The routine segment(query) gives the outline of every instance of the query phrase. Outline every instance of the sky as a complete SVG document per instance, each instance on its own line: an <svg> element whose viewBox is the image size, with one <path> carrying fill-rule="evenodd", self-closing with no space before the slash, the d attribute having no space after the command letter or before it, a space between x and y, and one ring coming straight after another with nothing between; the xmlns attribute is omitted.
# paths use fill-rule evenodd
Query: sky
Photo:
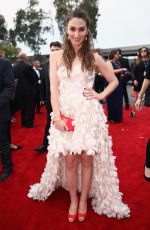
<svg viewBox="0 0 150 230"><path fill-rule="evenodd" d="M150 44L150 0L99 0L99 12L101 15L99 18L97 26L97 38L94 42L95 48L111 48L128 46L139 45L143 45ZM0 13L4 16L7 23L7 28L13 28L13 19L17 10L27 7L28 0L12 0L14 1L6 0L0 0L0 6L1 4ZM58 28L57 24L55 21L55 10L52 4L53 0L39 0L40 6L43 10L47 11L52 17L52 21L54 26L53 31L46 34L45 37L47 40L47 44L41 48L41 53L45 54L49 53L49 42L57 40L61 41L61 39ZM21 49L29 55L32 55L31 51L27 47L22 44L17 44Z"/></svg>

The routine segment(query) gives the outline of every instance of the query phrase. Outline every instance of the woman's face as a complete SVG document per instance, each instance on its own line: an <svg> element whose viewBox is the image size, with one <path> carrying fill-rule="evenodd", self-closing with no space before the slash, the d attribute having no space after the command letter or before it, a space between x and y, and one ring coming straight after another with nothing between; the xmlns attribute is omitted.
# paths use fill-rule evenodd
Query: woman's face
<svg viewBox="0 0 150 230"><path fill-rule="evenodd" d="M143 48L142 48L140 52L142 58L147 57L148 57L147 49Z"/></svg>
<svg viewBox="0 0 150 230"><path fill-rule="evenodd" d="M68 22L67 31L68 38L70 41L73 47L80 47L85 39L86 39L86 37L88 33L88 31L86 23L83 19L75 18L72 19Z"/></svg>
<svg viewBox="0 0 150 230"><path fill-rule="evenodd" d="M119 60L120 56L118 50L116 54L114 54L114 58L115 60Z"/></svg>

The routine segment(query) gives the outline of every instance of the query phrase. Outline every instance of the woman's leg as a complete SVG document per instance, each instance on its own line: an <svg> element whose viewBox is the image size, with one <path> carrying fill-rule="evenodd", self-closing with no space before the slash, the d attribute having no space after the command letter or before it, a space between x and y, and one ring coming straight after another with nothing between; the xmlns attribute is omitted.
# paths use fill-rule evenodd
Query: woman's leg
<svg viewBox="0 0 150 230"><path fill-rule="evenodd" d="M136 114L136 111L135 104L138 98L138 92L135 92L133 96L133 105L131 113L131 118L134 118Z"/></svg>
<svg viewBox="0 0 150 230"><path fill-rule="evenodd" d="M66 171L66 175L68 188L70 195L71 203L69 211L70 214L73 214L77 212L78 205L77 194L77 172L78 156L76 155L70 155L68 154L65 158Z"/></svg>
<svg viewBox="0 0 150 230"><path fill-rule="evenodd" d="M81 193L79 207L79 212L81 213L85 213L87 209L87 199L90 187L92 174L92 169L93 157L88 155L87 156L85 152L83 152L81 156L81 162L82 172L82 176Z"/></svg>

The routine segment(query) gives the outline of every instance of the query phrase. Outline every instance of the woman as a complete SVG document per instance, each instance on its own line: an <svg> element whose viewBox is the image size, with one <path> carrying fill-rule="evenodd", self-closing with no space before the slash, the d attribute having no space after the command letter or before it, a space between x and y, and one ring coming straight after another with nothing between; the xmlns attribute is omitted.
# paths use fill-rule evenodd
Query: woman
<svg viewBox="0 0 150 230"><path fill-rule="evenodd" d="M144 79L140 93L138 94L138 98L135 104L135 107L137 111L139 111L141 107L141 104L143 96L147 89L150 85L150 66L147 71L145 79ZM144 171L144 177L149 183L150 181L150 137L147 143L146 152L146 159Z"/></svg>
<svg viewBox="0 0 150 230"><path fill-rule="evenodd" d="M133 104L133 110L132 108L131 116L132 118L135 117L136 112L135 105L136 100L137 102L138 93L140 92L145 75L146 77L146 72L150 65L150 62L149 51L147 47L143 47L139 50L138 55L138 56L135 63L134 72L134 84L133 95L134 99Z"/></svg>
<svg viewBox="0 0 150 230"><path fill-rule="evenodd" d="M48 153L46 166L41 178L41 182L32 186L29 192L28 196L33 199L44 200L54 191L57 186L61 186L69 190L71 201L68 214L68 222L74 222L78 216L79 221L85 221L87 214L87 197L93 197L92 203L93 209L99 214L105 214L110 217L116 217L120 218L129 216L129 210L128 206L122 203L121 194L119 191L117 174L111 147L112 146L111 139L108 135L107 125L105 124L106 120L102 107L98 101L104 99L117 87L118 83L117 79L100 56L91 52L91 37L89 27L89 20L87 14L83 11L77 8L67 17L67 25L64 43L63 50L54 52L50 55L50 73L51 99L53 111L52 115L53 121L50 129ZM95 92L92 88L94 82L95 68L106 78L109 83L108 87L104 91L99 94ZM72 127L67 126L67 123L62 119L62 115L65 115L74 121L74 131L69 131ZM77 191L82 192L78 200Z"/></svg>
<svg viewBox="0 0 150 230"><path fill-rule="evenodd" d="M109 55L109 59L108 63L110 67L113 71L117 78L119 82L119 84L117 88L115 89L111 95L107 97L107 102L108 116L108 120L112 123L121 122L123 119L123 89L122 78L126 77L126 75L124 74L127 69L128 68L122 68L120 63L119 60L120 57L119 52L118 50L111 50L110 54Z"/></svg>

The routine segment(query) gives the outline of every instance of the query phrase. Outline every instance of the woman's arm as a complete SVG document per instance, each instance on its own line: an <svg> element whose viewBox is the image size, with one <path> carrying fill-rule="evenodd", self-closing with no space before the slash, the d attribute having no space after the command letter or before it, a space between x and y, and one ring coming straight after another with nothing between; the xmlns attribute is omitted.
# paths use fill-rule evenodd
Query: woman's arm
<svg viewBox="0 0 150 230"><path fill-rule="evenodd" d="M58 56L58 52L54 52L50 54L50 71L49 69L50 77L50 86L51 98L51 102L54 115L55 116L53 117L58 116L60 117L61 113L60 115L59 97L59 88L57 74L57 64Z"/></svg>
<svg viewBox="0 0 150 230"><path fill-rule="evenodd" d="M128 68L125 68L113 69L113 65L112 65L111 61L107 61L107 63L113 71L114 74L117 74L122 73L129 70L126 69Z"/></svg>
<svg viewBox="0 0 150 230"><path fill-rule="evenodd" d="M138 98L141 98L141 100L148 87L150 83L150 80L149 80L145 78L143 82L141 90L138 95Z"/></svg>
<svg viewBox="0 0 150 230"><path fill-rule="evenodd" d="M105 89L101 94L101 95L103 98L102 100L109 96L115 89L118 85L119 84L117 79L113 71L113 69L112 64L108 62L107 64L98 54L96 55L95 56L95 64L96 66L104 77L108 82L109 83L107 87Z"/></svg>
<svg viewBox="0 0 150 230"><path fill-rule="evenodd" d="M50 86L51 98L51 102L53 113L53 121L56 128L60 130L66 130L68 129L66 124L61 118L61 114L59 100L59 85L57 75L58 61L59 63L62 55L62 51L54 51L50 56Z"/></svg>
<svg viewBox="0 0 150 230"><path fill-rule="evenodd" d="M126 69L128 68L121 68L119 69L115 69L113 70L114 74L117 74L122 73L128 70Z"/></svg>
<svg viewBox="0 0 150 230"><path fill-rule="evenodd" d="M99 94L97 93L93 90L86 90L84 91L84 95L89 99L95 99L93 98L100 100L106 99L115 89L118 85L119 84L117 79L113 71L112 64L109 62L107 63L97 54L94 55L95 59L95 65L98 70L109 83L107 87L106 87L104 91Z"/></svg>
<svg viewBox="0 0 150 230"><path fill-rule="evenodd" d="M138 95L138 98L135 104L135 106L136 110L140 110L141 104L141 103L143 96L147 89L150 84L150 80L146 79L144 79L141 90Z"/></svg>

